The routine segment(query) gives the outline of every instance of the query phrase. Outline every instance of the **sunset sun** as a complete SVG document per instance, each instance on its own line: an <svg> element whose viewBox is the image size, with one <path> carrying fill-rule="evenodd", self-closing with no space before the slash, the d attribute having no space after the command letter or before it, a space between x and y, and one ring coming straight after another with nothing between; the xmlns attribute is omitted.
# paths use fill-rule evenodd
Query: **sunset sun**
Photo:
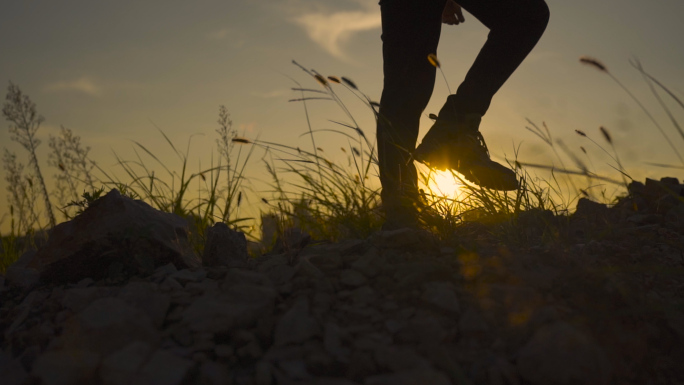
<svg viewBox="0 0 684 385"><path fill-rule="evenodd" d="M433 172L431 180L428 186L429 188L434 194L442 196L453 197L458 195L460 191L462 184L450 171L437 171Z"/></svg>

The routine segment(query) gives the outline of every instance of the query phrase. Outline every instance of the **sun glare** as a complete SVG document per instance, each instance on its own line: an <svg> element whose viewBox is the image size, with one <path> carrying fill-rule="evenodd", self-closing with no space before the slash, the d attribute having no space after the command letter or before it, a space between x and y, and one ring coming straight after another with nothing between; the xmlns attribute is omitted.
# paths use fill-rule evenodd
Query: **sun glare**
<svg viewBox="0 0 684 385"><path fill-rule="evenodd" d="M462 185L452 174L451 172L445 171L438 171L433 174L433 179L428 186L435 194L439 195L443 195L451 198L457 196L460 192L460 188Z"/></svg>

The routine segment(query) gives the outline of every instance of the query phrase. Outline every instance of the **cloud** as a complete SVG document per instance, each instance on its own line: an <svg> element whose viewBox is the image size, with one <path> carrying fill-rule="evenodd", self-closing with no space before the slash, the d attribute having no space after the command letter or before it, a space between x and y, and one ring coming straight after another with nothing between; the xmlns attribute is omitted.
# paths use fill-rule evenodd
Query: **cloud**
<svg viewBox="0 0 684 385"><path fill-rule="evenodd" d="M278 98L283 97L291 93L290 92L289 90L277 89L276 90L272 90L267 92L251 92L250 95L256 97L265 99Z"/></svg>
<svg viewBox="0 0 684 385"><path fill-rule="evenodd" d="M244 46L246 42L244 32L240 31L235 31L228 28L221 28L208 33L205 35L206 39L214 41L229 41L231 46L235 48L240 48Z"/></svg>
<svg viewBox="0 0 684 385"><path fill-rule="evenodd" d="M345 44L355 33L363 31L375 29L381 27L381 21L379 7L376 6L372 8L367 6L365 10L353 11L321 12L307 13L293 19L294 22L305 29L310 39L316 43L333 56L349 62L349 59L343 48Z"/></svg>
<svg viewBox="0 0 684 385"><path fill-rule="evenodd" d="M98 96L102 95L102 88L96 84L93 80L87 77L82 77L72 81L61 81L48 84L45 88L46 91L55 92L71 92L73 91L83 93L90 96Z"/></svg>
<svg viewBox="0 0 684 385"><path fill-rule="evenodd" d="M211 40L221 40L225 39L228 35L230 31L226 28L222 28L211 32L207 34L207 38Z"/></svg>

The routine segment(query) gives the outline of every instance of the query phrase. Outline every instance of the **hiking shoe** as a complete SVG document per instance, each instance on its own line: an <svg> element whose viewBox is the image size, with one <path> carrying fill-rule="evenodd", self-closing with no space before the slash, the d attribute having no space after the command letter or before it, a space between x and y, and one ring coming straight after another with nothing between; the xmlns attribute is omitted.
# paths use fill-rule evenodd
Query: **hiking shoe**
<svg viewBox="0 0 684 385"><path fill-rule="evenodd" d="M458 115L456 120L437 120L413 154L414 159L439 170L451 169L460 173L469 181L486 188L505 191L517 189L519 185L514 171L490 159L489 153L485 142L478 129L480 124L481 116L474 114Z"/></svg>

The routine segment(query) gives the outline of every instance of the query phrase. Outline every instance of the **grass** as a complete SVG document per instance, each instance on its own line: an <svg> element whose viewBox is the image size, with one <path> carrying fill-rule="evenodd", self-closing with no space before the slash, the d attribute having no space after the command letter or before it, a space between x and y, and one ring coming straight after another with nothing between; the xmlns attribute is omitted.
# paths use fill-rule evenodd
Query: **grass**
<svg viewBox="0 0 684 385"><path fill-rule="evenodd" d="M134 159L124 159L115 152L116 172L103 169L89 157L90 148L81 144L80 137L63 126L58 135L49 138L50 153L47 164L54 173L55 186L51 191L46 184L36 150L39 144L36 134L43 120L33 102L15 85L10 83L2 114L9 123L12 137L28 154L28 167L24 167L16 154L5 149L3 159L10 211L1 218L10 221L10 233L1 237L0 272L32 245L34 232L48 229L56 223L55 206L63 220L71 219L106 191L115 187L129 197L140 199L160 210L177 214L187 219L190 225L195 251L201 255L205 228L217 222L223 222L257 240L258 219L241 215L241 208L250 197L258 197L267 206L263 217L275 218L276 228L268 231L275 236L292 226L306 231L316 239L336 241L346 238L364 238L380 229L383 220L380 206L376 149L373 138L374 127L361 127L344 100L359 100L378 120L378 106L349 78L322 75L295 62L314 86L305 86L292 78L298 97L290 101L302 105L307 125L301 136L308 138L311 147L306 148L238 136L226 108L219 107L216 147L209 166L191 166L191 137L182 151L161 129L156 128L178 161L174 168L154 154L145 144L133 141ZM581 196L611 204L623 193L632 179L620 158L618 149L609 131L601 126L598 131L608 148L585 132L577 131L589 146L607 154L612 161L613 176L598 175L584 144L579 156L559 139L553 138L549 126L528 121L527 129L551 148L556 160L551 164L535 164L519 160L519 147L508 162L521 181L520 187L510 193L479 188L452 172L452 177L461 187L458 196L444 195L434 183L435 173L422 169L420 175L426 227L441 238L448 239L463 224L474 221L502 224L501 236L508 243L525 242L525 236L511 229L523 212L549 212L555 216L567 216ZM638 61L632 61L633 65L646 82L677 133L684 139L684 132L663 98L662 92L684 110L684 104L666 87L646 71ZM611 77L643 110L681 161L682 165L649 164L670 169L683 169L684 163L677 147L662 127L639 99L594 58L580 58L581 62L592 66ZM247 166L258 148L263 153L262 160L270 178L268 190L258 192L248 183ZM314 128L311 117L313 103L334 103L345 119L328 122L335 128ZM344 145L331 151L320 146L316 138L322 133L334 133ZM342 163L332 153L339 150L343 156ZM441 69L436 57L430 57L432 64Z"/></svg>

